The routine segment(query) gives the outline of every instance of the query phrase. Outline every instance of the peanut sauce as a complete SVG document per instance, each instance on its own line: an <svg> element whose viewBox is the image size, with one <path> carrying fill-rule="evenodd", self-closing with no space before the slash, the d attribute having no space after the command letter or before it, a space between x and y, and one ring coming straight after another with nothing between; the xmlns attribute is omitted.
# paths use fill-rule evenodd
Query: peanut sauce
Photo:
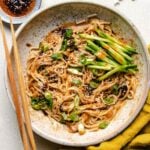
<svg viewBox="0 0 150 150"><path fill-rule="evenodd" d="M3 11L9 15L14 17L18 17L23 16L27 14L32 11L35 5L35 0L0 0L0 6Z"/></svg>

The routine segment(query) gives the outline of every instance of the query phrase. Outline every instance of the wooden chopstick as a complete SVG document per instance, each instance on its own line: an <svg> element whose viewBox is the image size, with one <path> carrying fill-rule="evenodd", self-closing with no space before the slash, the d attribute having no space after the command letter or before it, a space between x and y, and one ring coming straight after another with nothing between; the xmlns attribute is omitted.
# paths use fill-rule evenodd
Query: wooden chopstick
<svg viewBox="0 0 150 150"><path fill-rule="evenodd" d="M23 108L24 115L25 119L26 127L29 138L30 143L33 150L36 150L36 146L32 130L31 125L30 118L28 110L27 97L25 93L27 92L25 92L26 90L24 80L22 68L20 60L20 58L18 50L17 43L15 35L14 28L13 26L11 16L10 18L10 25L12 34L13 48L14 55L16 68L17 72L19 87L21 95L21 97Z"/></svg>
<svg viewBox="0 0 150 150"><path fill-rule="evenodd" d="M0 16L0 24L2 35L5 52L5 55L7 63L7 69L10 82L11 90L12 92L13 102L15 106L17 118L18 123L21 136L24 147L25 150L28 150L28 141L25 128L24 124L23 117L21 110L20 103L19 105L19 100L17 90L14 76L13 72L12 65L9 53L7 44L6 39L6 38L3 25L1 18Z"/></svg>

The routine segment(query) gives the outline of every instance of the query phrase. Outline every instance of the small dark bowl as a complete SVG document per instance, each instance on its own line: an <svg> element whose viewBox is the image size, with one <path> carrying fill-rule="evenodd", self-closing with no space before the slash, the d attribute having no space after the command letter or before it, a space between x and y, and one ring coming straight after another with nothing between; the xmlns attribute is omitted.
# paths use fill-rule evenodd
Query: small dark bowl
<svg viewBox="0 0 150 150"><path fill-rule="evenodd" d="M31 14L38 10L40 8L42 0L35 0L35 4L31 11L26 14L22 16L17 17L13 16L12 17L12 23L15 24L20 24L26 21L26 20L30 15L31 17ZM7 23L10 23L9 16L0 6L0 15L3 21Z"/></svg>

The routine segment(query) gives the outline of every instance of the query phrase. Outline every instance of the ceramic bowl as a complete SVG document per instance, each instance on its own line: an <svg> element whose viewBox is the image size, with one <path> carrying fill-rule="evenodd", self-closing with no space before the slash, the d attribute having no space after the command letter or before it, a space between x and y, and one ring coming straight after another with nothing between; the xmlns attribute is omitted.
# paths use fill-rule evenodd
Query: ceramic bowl
<svg viewBox="0 0 150 150"><path fill-rule="evenodd" d="M27 14L23 16L17 17L12 17L12 23L15 24L20 24L26 21L28 17L30 17L32 13L33 13L39 9L41 5L42 0L35 0L35 4L32 10ZM0 8L0 15L3 21L7 23L10 23L9 16L9 15L5 13L1 7Z"/></svg>
<svg viewBox="0 0 150 150"><path fill-rule="evenodd" d="M26 43L32 43L33 46L37 46L41 40L46 34L57 26L66 22L72 22L76 20L80 20L85 18L91 14L97 14L98 18L108 21L112 23L112 27L115 32L123 37L128 40L132 39L134 44L136 48L139 53L139 59L137 60L139 63L140 82L136 92L134 100L127 101L127 102L121 109L117 114L110 124L106 129L93 132L87 132L83 135L79 135L78 133L69 133L65 125L58 123L54 119L44 116L42 112L33 110L29 104L29 108L33 130L39 135L48 140L57 143L70 146L84 146L96 144L101 142L105 140L108 140L115 136L125 129L135 118L138 114L142 108L145 102L148 89L148 77L149 73L148 64L148 59L144 43L140 34L132 23L123 15L111 9L101 5L93 3L83 2L71 2L69 3L65 3L53 6L39 12L32 16L27 22L20 26L16 33L19 50L21 61L22 66L25 72L26 65L26 61L29 50L29 47L26 46ZM11 100L11 95L7 73L5 78L8 94ZM11 53L13 64L14 66L14 61L12 53Z"/></svg>

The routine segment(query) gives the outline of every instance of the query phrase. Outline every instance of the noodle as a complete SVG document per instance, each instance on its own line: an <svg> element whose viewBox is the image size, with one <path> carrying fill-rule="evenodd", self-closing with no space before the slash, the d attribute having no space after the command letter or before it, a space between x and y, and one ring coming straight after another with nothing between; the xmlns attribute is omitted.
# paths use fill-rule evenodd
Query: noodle
<svg viewBox="0 0 150 150"><path fill-rule="evenodd" d="M94 33L95 26L99 27L102 30L111 35L113 34L110 23L97 19L93 19L89 22L84 24L78 25L72 25L66 28L73 29L73 37L76 41L77 51L75 46L72 51L70 46L66 51L62 51L63 57L59 56L61 60L56 60L51 57L53 53L58 53L61 48L61 44L63 40L62 36L62 32L65 27L60 27L54 30L47 35L42 42L48 43L50 47L45 52L41 52L40 48L32 48L30 51L27 62L27 92L28 96L36 102L41 101L40 108L36 105L33 109L41 110L45 111L49 116L62 123L66 124L68 127L70 132L78 132L78 124L82 123L85 129L92 131L96 131L100 128L99 125L101 122L105 122L109 123L113 119L117 112L122 106L126 100L133 99L136 89L138 82L137 75L133 74L123 73L117 73L113 75L106 79L99 82L97 87L91 88L90 85L91 80L96 78L94 74L90 68L87 68L79 63L79 59L81 55L85 55L91 59L97 59L94 55L84 49L85 44L85 40L80 38L77 33ZM45 92L49 92L52 96L52 100L51 109L45 107L45 102L43 100ZM102 75L106 72L102 70L96 71L98 77ZM68 71L69 66L71 68L77 68L76 72L72 73ZM47 101L46 104L50 104ZM79 75L78 70L80 73Z"/></svg>

